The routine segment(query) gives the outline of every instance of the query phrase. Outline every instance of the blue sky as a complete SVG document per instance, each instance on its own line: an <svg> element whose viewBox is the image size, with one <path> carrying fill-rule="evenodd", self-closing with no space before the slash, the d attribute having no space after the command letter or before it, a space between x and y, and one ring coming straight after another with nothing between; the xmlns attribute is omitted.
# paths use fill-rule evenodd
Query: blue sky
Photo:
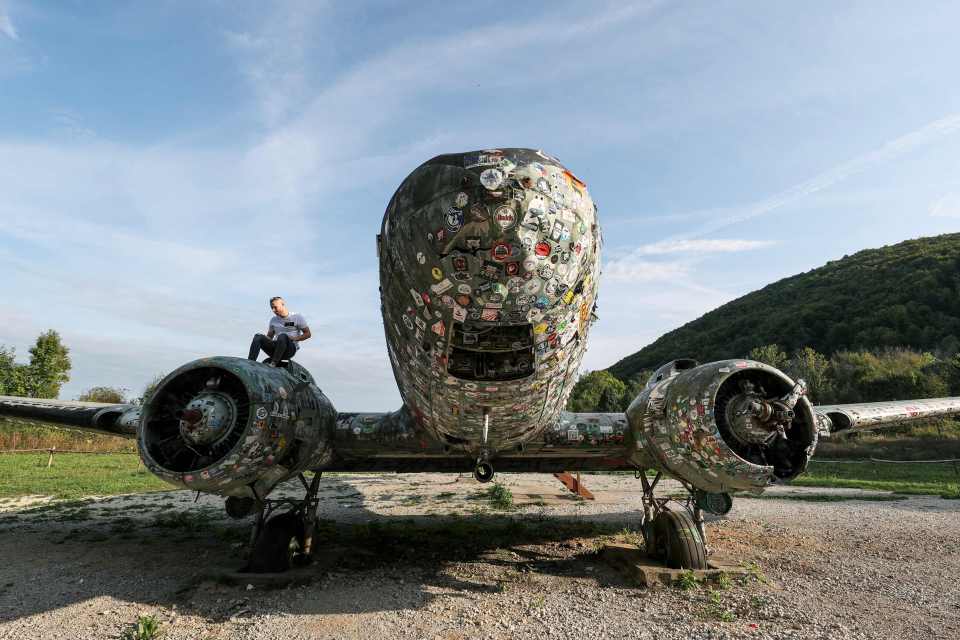
<svg viewBox="0 0 960 640"><path fill-rule="evenodd" d="M73 372L60 397L72 398L93 385L123 386L138 393L149 379L197 356L245 353L251 335L267 325L269 296L280 294L311 323L315 337L298 354L340 410L390 410L400 403L386 357L378 301L374 237L391 192L417 164L439 153L503 146L534 146L555 155L590 186L604 230L604 274L586 368L603 368L689 320L765 284L860 250L960 228L960 86L957 82L959 4L935 3L562 2L208 2L102 3L0 0L0 344L16 347L21 361L39 332L54 327L72 350Z"/></svg>

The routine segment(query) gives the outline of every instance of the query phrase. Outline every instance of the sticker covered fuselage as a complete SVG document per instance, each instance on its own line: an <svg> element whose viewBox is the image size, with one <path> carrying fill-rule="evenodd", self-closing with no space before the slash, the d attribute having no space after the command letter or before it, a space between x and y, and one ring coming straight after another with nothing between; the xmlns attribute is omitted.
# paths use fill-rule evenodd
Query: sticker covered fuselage
<svg viewBox="0 0 960 640"><path fill-rule="evenodd" d="M600 239L595 206L584 184L555 159L536 150L502 149L439 156L418 167L403 181L387 207L378 241L382 307L388 350L401 395L418 424L439 439L466 452L503 450L534 438L556 422L573 385L585 348L597 291Z"/></svg>

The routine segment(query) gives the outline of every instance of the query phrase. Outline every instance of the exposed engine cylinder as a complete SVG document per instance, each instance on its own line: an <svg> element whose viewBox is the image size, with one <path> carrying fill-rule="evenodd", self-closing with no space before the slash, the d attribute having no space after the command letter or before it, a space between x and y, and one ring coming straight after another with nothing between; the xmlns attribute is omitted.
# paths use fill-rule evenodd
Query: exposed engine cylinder
<svg viewBox="0 0 960 640"><path fill-rule="evenodd" d="M625 412L637 447L636 462L642 465L645 453L651 456L670 473L698 489L709 492L761 489L773 483L791 480L805 469L817 443L817 430L812 406L805 396L803 382L796 383L777 369L754 361L730 360L696 366L693 360L678 360L660 368Z"/></svg>
<svg viewBox="0 0 960 640"><path fill-rule="evenodd" d="M139 443L142 458L151 471L168 482L190 489L241 497L261 497L277 483L301 471L320 468L329 461L336 418L335 409L304 368L292 361L287 368L276 368L241 358L213 357L190 362L171 373L160 383L144 408Z"/></svg>

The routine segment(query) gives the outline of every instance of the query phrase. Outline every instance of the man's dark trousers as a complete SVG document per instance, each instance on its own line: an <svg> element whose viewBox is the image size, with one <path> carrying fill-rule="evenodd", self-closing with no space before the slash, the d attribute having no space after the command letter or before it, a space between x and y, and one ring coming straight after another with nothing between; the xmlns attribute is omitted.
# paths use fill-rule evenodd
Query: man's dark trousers
<svg viewBox="0 0 960 640"><path fill-rule="evenodd" d="M271 362L276 366L281 360L292 358L296 351L295 343L290 339L289 335L280 333L274 341L262 334L256 334L252 340L249 352L248 359L252 360L256 360L261 349L266 353L271 356Z"/></svg>

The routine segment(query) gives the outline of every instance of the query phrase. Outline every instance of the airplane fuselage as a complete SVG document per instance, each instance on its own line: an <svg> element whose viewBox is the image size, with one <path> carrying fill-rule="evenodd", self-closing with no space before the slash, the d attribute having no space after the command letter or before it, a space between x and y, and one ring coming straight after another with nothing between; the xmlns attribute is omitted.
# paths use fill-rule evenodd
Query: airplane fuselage
<svg viewBox="0 0 960 640"><path fill-rule="evenodd" d="M557 423L585 352L597 291L601 237L595 207L585 185L555 159L538 151L523 149L500 149L439 156L418 167L402 182L386 209L378 242L382 311L389 355L401 395L418 426L442 442L472 455L492 455L529 442Z"/></svg>

